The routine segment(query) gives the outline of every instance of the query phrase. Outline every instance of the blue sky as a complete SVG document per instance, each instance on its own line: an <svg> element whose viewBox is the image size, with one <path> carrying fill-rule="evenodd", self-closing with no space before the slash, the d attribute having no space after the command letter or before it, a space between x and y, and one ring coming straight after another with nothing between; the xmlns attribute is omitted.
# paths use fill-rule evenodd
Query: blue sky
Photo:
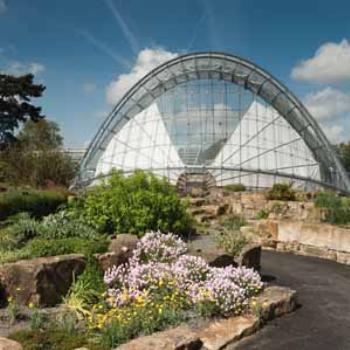
<svg viewBox="0 0 350 350"><path fill-rule="evenodd" d="M302 99L322 125L330 138L335 141L350 139L350 43L350 1L335 0L331 1L224 0L47 0L0 0L0 70L15 74L31 71L35 73L37 82L42 82L47 88L43 98L36 102L42 105L48 118L59 122L67 147L79 147L87 144L118 97L137 78L155 65L178 54L193 51L213 50L234 53L250 60L265 68L282 81ZM116 87L119 91L114 95Z"/></svg>

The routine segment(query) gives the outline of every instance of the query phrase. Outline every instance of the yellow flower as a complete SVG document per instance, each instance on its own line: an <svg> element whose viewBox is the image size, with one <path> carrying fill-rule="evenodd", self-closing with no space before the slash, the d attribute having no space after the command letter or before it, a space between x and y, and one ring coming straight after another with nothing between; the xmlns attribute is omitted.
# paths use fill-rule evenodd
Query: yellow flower
<svg viewBox="0 0 350 350"><path fill-rule="evenodd" d="M12 296L8 296L10 297L7 297L7 300L9 303L13 301L13 297Z"/></svg>
<svg viewBox="0 0 350 350"><path fill-rule="evenodd" d="M34 303L32 302L31 301L28 305L28 306L30 309L34 308Z"/></svg>
<svg viewBox="0 0 350 350"><path fill-rule="evenodd" d="M257 304L255 300L253 300L251 304L252 306L256 306Z"/></svg>
<svg viewBox="0 0 350 350"><path fill-rule="evenodd" d="M15 291L21 291L21 288L19 287L15 289L17 290Z"/></svg>

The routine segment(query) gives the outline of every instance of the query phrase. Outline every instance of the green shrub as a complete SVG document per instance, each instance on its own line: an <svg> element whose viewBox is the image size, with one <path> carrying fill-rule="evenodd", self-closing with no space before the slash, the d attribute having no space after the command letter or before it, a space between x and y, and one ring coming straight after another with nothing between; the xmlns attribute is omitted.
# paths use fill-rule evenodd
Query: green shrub
<svg viewBox="0 0 350 350"><path fill-rule="evenodd" d="M232 232L223 233L217 236L217 243L219 247L223 249L226 253L234 257L238 256L241 252L244 247L250 242L248 240L241 232L237 231L230 231Z"/></svg>
<svg viewBox="0 0 350 350"><path fill-rule="evenodd" d="M49 239L42 239L40 238L34 239L28 243L24 249L28 251L29 256L33 258L38 257L60 255L66 254L77 253L83 254L88 256L97 253L102 253L106 251L108 247L108 240L88 240L80 238L72 237L70 238L66 238L53 240Z"/></svg>
<svg viewBox="0 0 350 350"><path fill-rule="evenodd" d="M247 223L245 219L242 216L234 215L233 216L227 217L221 220L220 223L227 229L231 231L238 231L240 228L241 227L246 225Z"/></svg>
<svg viewBox="0 0 350 350"><path fill-rule="evenodd" d="M28 259L40 257L68 254L77 253L89 256L96 253L102 253L107 251L109 243L107 239L93 240L88 240L80 238L72 237L71 238L55 239L57 240L37 238L30 241L21 249L9 250L0 249L0 263L12 262L24 259Z"/></svg>
<svg viewBox="0 0 350 350"><path fill-rule="evenodd" d="M242 192L246 191L246 186L242 184L228 184L230 185L225 185L224 188L226 190L234 192Z"/></svg>
<svg viewBox="0 0 350 350"><path fill-rule="evenodd" d="M259 220L263 219L267 219L270 213L269 211L265 209L261 209L260 212L259 210L256 216L256 219Z"/></svg>
<svg viewBox="0 0 350 350"><path fill-rule="evenodd" d="M68 305L70 309L75 311L79 315L82 309L86 308L97 302L101 299L101 294L106 291L106 285L103 278L104 274L101 268L96 259L92 257L88 257L87 263L83 273L74 281L67 294L63 302Z"/></svg>
<svg viewBox="0 0 350 350"><path fill-rule="evenodd" d="M73 204L71 204L71 210L78 216L82 216L88 225L95 227L101 232L114 233L130 233L141 234L148 230L160 230L163 232L173 232L181 234L187 232L191 227L191 220L186 211L186 205L182 202L173 186L165 179L160 179L152 174L138 171L128 177L124 177L120 172L113 172L106 182L87 192Z"/></svg>
<svg viewBox="0 0 350 350"><path fill-rule="evenodd" d="M8 191L0 194L0 220L4 220L13 215L22 212L28 212L32 216L36 218L40 218L56 211L58 207L66 203L66 194L62 192L50 190L36 190L30 189L26 190L12 189Z"/></svg>
<svg viewBox="0 0 350 350"><path fill-rule="evenodd" d="M70 212L66 210L62 210L54 214L51 214L43 218L41 225L40 237L48 239L56 239L73 237L77 237L86 239L91 240L98 238L99 234L96 229L88 225L84 222L83 218L77 217Z"/></svg>
<svg viewBox="0 0 350 350"><path fill-rule="evenodd" d="M267 199L274 200L294 201L296 197L296 194L292 187L292 183L275 183L272 187L268 192L267 195Z"/></svg>
<svg viewBox="0 0 350 350"><path fill-rule="evenodd" d="M329 192L321 192L316 195L314 199L314 203L316 207L324 209L325 213L324 221L334 224L343 225L350 223L350 200L347 196L342 198L333 193Z"/></svg>

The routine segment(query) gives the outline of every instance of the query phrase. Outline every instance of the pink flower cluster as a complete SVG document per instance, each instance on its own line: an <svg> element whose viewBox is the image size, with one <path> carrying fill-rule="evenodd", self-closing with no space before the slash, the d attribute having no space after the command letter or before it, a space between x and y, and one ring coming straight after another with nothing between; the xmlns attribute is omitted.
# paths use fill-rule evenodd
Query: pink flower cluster
<svg viewBox="0 0 350 350"><path fill-rule="evenodd" d="M129 264L111 268L105 273L104 280L110 287L108 294L114 305L119 306L129 303L141 296L145 299L150 299L163 288L180 293L187 298L189 304L198 305L210 304L214 306L216 312L224 315L241 313L248 304L248 299L262 290L263 286L259 274L252 269L241 267L236 268L231 266L223 268L212 268L200 257L185 255L186 245L183 241L171 234L166 235L159 232L150 232L140 240Z"/></svg>

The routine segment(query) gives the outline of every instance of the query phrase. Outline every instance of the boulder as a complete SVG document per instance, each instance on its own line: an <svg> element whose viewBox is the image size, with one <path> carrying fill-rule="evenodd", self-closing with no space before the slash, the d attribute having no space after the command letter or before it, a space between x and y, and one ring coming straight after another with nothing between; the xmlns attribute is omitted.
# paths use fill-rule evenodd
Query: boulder
<svg viewBox="0 0 350 350"><path fill-rule="evenodd" d="M247 244L242 250L239 256L235 258L235 261L238 266L244 266L248 268L253 268L258 271L260 270L261 250L261 246L257 244Z"/></svg>
<svg viewBox="0 0 350 350"><path fill-rule="evenodd" d="M22 346L18 342L2 337L0 337L0 350L23 350Z"/></svg>
<svg viewBox="0 0 350 350"><path fill-rule="evenodd" d="M220 319L209 323L209 325L203 327L199 330L198 335L200 339L203 343L203 348L207 350L218 350L222 349L227 345L242 338L242 337L250 335L254 333L259 327L260 322L257 316L245 316L231 317L227 319Z"/></svg>
<svg viewBox="0 0 350 350"><path fill-rule="evenodd" d="M267 321L291 312L295 310L297 306L297 295L296 291L286 287L274 286L270 286L264 289L264 290L256 299L257 304L262 306L260 316L263 321Z"/></svg>
<svg viewBox="0 0 350 350"><path fill-rule="evenodd" d="M79 254L71 254L61 256L45 257L28 260L22 260L14 263L10 263L0 266L0 279L1 283L4 287L6 295L10 295L20 304L27 304L31 302L39 306L52 306L60 302L62 298L68 291L73 281L73 276L77 276L84 271L85 263L84 256Z"/></svg>
<svg viewBox="0 0 350 350"><path fill-rule="evenodd" d="M153 350L157 349L168 350L198 350L202 348L202 343L197 334L191 330L188 326L185 325L161 332L155 333L149 336L140 337L116 348L116 349L121 350Z"/></svg>
<svg viewBox="0 0 350 350"><path fill-rule="evenodd" d="M138 239L136 235L128 234L118 234L116 238L112 240L109 246L107 253L97 254L95 256L99 263L102 269L105 271L111 267L120 265L128 262L128 261L132 255L133 250L135 249L137 245Z"/></svg>
<svg viewBox="0 0 350 350"><path fill-rule="evenodd" d="M128 253L130 254L136 247L138 240L137 236L132 234L118 234L115 239L112 240L109 246L108 252L112 252L118 254L123 254Z"/></svg>

